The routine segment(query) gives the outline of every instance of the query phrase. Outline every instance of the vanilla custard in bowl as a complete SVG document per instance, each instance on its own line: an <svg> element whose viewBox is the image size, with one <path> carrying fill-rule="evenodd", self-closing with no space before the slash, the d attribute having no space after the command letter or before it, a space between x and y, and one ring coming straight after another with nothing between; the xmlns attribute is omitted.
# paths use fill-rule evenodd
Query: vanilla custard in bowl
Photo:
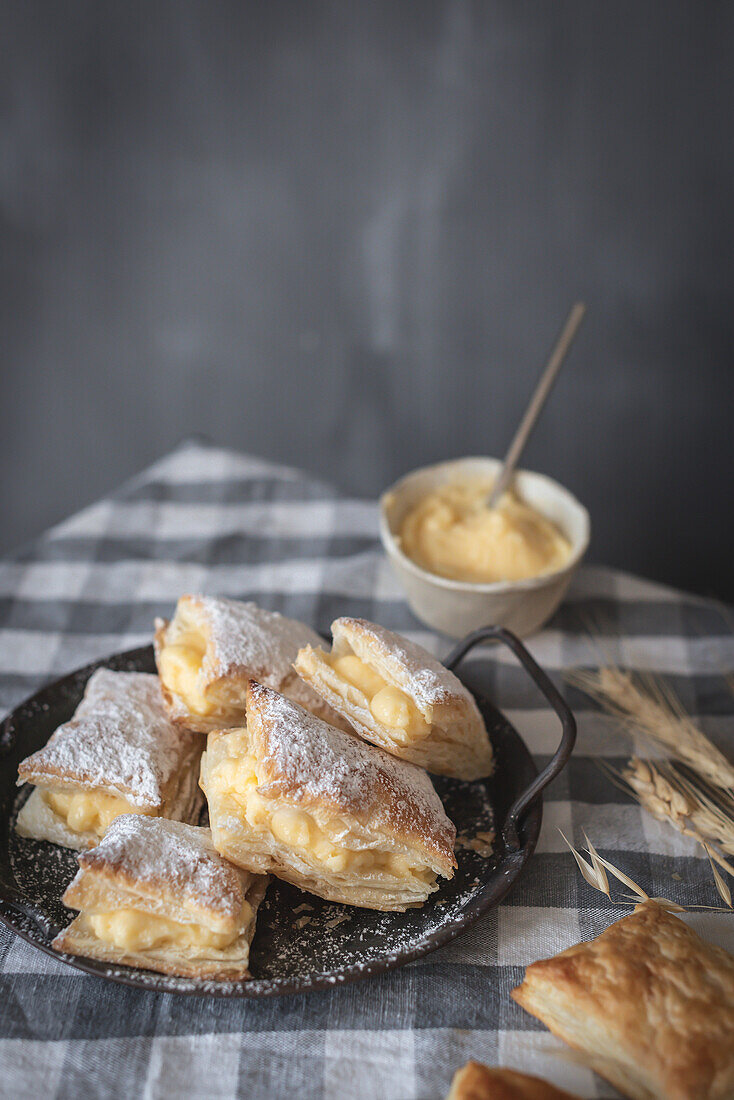
<svg viewBox="0 0 734 1100"><path fill-rule="evenodd" d="M403 553L422 569L450 580L479 584L519 581L556 572L568 564L572 551L570 542L556 525L512 491L505 492L493 509L486 507L494 479L483 477L469 477L439 484L414 504L405 515L397 533L397 541Z"/></svg>

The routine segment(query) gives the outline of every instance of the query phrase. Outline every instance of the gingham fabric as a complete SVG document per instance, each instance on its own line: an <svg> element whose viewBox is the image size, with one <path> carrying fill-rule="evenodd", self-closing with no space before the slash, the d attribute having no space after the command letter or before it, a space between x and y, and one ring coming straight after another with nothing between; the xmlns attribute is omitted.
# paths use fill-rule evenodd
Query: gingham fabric
<svg viewBox="0 0 734 1100"><path fill-rule="evenodd" d="M546 793L541 843L525 874L502 905L444 949L382 977L307 995L252 1001L194 999L137 991L82 974L44 955L0 926L0 1090L10 1097L258 1098L297 1097L301 1100L436 1100L445 1096L453 1071L470 1058L536 1072L585 1098L617 1095L588 1071L558 1058L559 1043L509 999L509 991L521 980L524 965L598 933L624 913L582 882L558 829L582 845L585 831L602 852L652 893L690 903L720 904L708 865L692 842L649 817L608 781L595 764L601 758L620 763L629 753L629 742L579 694L563 688L579 720L579 741L571 764ZM154 615L169 613L180 593L200 591L252 599L323 629L339 614L359 614L405 633L442 655L451 642L427 631L412 617L378 545L375 503L350 500L304 474L197 443L188 443L104 500L76 515L0 564L0 701L6 711L44 682L94 658L148 642ZM603 654L631 667L663 672L712 737L734 755L734 701L723 675L734 666L730 620L722 607L608 570L588 567L579 574L563 607L548 629L529 643L534 655L560 685L563 668L600 662L586 630L593 623ZM492 647L467 662L467 676L479 676L543 765L557 745L558 725L510 655ZM712 939L733 947L731 916L714 912L690 918Z"/></svg>

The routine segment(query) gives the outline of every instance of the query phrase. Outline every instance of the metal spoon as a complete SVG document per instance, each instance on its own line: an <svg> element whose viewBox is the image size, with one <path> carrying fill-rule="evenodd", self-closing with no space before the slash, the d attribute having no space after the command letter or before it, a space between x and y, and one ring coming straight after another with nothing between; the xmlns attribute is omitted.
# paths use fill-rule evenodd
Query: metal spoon
<svg viewBox="0 0 734 1100"><path fill-rule="evenodd" d="M553 385L570 346L577 332L587 308L583 302L576 302L572 308L550 356L504 459L504 463L499 475L487 499L486 506L491 509L496 505L508 486L520 457Z"/></svg>

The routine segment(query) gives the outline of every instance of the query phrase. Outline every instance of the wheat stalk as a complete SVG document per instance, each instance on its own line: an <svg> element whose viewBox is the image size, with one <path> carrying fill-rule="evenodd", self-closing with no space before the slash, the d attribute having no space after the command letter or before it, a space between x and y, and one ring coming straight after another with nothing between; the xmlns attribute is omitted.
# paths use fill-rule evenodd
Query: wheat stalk
<svg viewBox="0 0 734 1100"><path fill-rule="evenodd" d="M584 879L595 889L603 893L613 904L625 904L631 901L636 904L648 901L655 901L670 911L684 912L684 908L674 902L664 898L652 898L633 880L609 861L601 857L585 833L586 848L590 862L573 846L560 828L559 830L563 839L573 855ZM625 899L616 899L612 897L607 871L631 890L632 895L625 895Z"/></svg>
<svg viewBox="0 0 734 1100"><path fill-rule="evenodd" d="M700 843L709 857L734 877L734 867L721 853L734 854L734 817L730 807L724 808L718 803L699 785L682 774L666 761L642 760L633 756L621 773L604 762L601 768L615 781L635 797L642 807L659 820L671 823L678 831L695 839Z"/></svg>
<svg viewBox="0 0 734 1100"><path fill-rule="evenodd" d="M573 855L584 879L595 889L603 893L614 904L654 902L671 912L686 912L684 907L669 899L649 896L644 889L622 871L599 854L585 834L587 859L570 842L563 832L559 830L563 839ZM631 890L633 894L627 895L622 900L612 897L607 871ZM712 863L712 868L717 889L729 909L733 908L731 893ZM702 906L696 905L691 908L715 909L722 912L722 907Z"/></svg>
<svg viewBox="0 0 734 1100"><path fill-rule="evenodd" d="M673 758L687 765L715 788L734 794L734 767L692 720L671 688L666 682L650 674L643 674L635 679L629 672L610 665L597 671L573 670L566 673L567 682L583 691L603 707L608 713L621 721L630 733L640 735L656 745L667 750Z"/></svg>

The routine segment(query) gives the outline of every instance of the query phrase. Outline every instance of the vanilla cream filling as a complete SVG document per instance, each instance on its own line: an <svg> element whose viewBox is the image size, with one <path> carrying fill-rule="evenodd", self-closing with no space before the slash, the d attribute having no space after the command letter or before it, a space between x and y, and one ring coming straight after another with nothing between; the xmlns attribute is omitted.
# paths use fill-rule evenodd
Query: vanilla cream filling
<svg viewBox="0 0 734 1100"><path fill-rule="evenodd" d="M340 677L363 694L371 713L376 721L403 736L412 739L426 735L430 730L430 726L407 694L393 685L389 684L373 669L353 653L335 658L327 658L331 666Z"/></svg>
<svg viewBox="0 0 734 1100"><path fill-rule="evenodd" d="M150 815L152 811L135 807L121 797L109 794L101 790L57 791L42 789L41 793L43 798L56 815L60 817L73 832L82 833L91 832L101 838L113 820L123 814L133 814Z"/></svg>
<svg viewBox="0 0 734 1100"><path fill-rule="evenodd" d="M439 486L417 502L403 519L399 534L399 544L404 553L422 568L439 576L470 583L493 583L531 578L562 569L571 557L571 544L559 527L512 491L505 492L493 508L487 508L487 500L493 486L493 479L469 477Z"/></svg>
<svg viewBox="0 0 734 1100"><path fill-rule="evenodd" d="M130 908L124 908L108 912L86 914L85 918L95 935L101 940L122 951L135 952L161 947L222 949L230 945L240 934L239 929L225 932L216 932L197 924L184 924Z"/></svg>
<svg viewBox="0 0 734 1100"><path fill-rule="evenodd" d="M169 691L182 699L190 713L205 717L215 709L215 702L208 698L206 692L202 687L200 673L206 650L205 642L197 632L180 633L175 641L165 644L161 651L159 659L159 671L162 682Z"/></svg>
<svg viewBox="0 0 734 1100"><path fill-rule="evenodd" d="M436 877L430 869L418 867L406 856L372 849L354 850L336 846L309 812L293 807L274 807L257 790L259 783L254 758L248 755L238 759L224 760L213 769L207 797L227 797L233 799L241 809L248 824L255 830L269 833L286 846L304 854L312 862L317 861L329 872L364 873L383 873L402 878L409 875L431 883Z"/></svg>

